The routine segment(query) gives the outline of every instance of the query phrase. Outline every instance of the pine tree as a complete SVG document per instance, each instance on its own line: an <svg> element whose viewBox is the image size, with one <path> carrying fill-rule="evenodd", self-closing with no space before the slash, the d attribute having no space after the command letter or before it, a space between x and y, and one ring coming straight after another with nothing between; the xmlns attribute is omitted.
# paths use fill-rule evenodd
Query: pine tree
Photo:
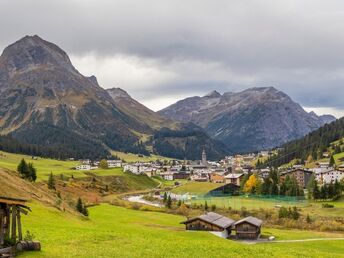
<svg viewBox="0 0 344 258"><path fill-rule="evenodd" d="M320 193L317 181L315 179L313 190L313 194L312 192L313 196L314 201L315 200L320 199Z"/></svg>
<svg viewBox="0 0 344 258"><path fill-rule="evenodd" d="M209 209L207 202L208 201L205 201L204 210L207 211L208 211L208 207Z"/></svg>
<svg viewBox="0 0 344 258"><path fill-rule="evenodd" d="M165 202L166 204L167 200L168 197L166 192L164 192L163 201L164 204Z"/></svg>
<svg viewBox="0 0 344 258"><path fill-rule="evenodd" d="M309 225L311 222L312 222L310 217L309 214L307 214L306 221Z"/></svg>
<svg viewBox="0 0 344 258"><path fill-rule="evenodd" d="M167 199L166 206L167 208L171 208L172 206L172 200L170 196L170 194Z"/></svg>
<svg viewBox="0 0 344 258"><path fill-rule="evenodd" d="M76 208L76 209L79 213L83 213L84 209L82 201L80 197L79 197L77 201Z"/></svg>
<svg viewBox="0 0 344 258"><path fill-rule="evenodd" d="M28 165L25 160L26 159L22 159L18 165L17 170L23 178L28 178L29 176L29 172Z"/></svg>
<svg viewBox="0 0 344 258"><path fill-rule="evenodd" d="M53 176L53 173L51 172L48 179L48 188L51 189L55 189L55 180Z"/></svg>
<svg viewBox="0 0 344 258"><path fill-rule="evenodd" d="M28 169L29 179L33 181L34 182L36 181L37 177L36 173L36 169L33 165L33 163L29 163L28 165Z"/></svg>
<svg viewBox="0 0 344 258"><path fill-rule="evenodd" d="M334 167L335 165L335 161L333 155L331 155L329 163L330 167Z"/></svg>
<svg viewBox="0 0 344 258"><path fill-rule="evenodd" d="M88 217L89 215L88 209L87 208L85 204L84 203L82 210L82 212L81 212L84 216Z"/></svg>

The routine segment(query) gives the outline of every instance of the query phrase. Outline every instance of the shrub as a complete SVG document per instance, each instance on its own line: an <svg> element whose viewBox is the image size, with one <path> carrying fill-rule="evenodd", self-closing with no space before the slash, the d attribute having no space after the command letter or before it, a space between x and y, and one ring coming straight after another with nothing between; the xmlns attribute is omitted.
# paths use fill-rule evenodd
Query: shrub
<svg viewBox="0 0 344 258"><path fill-rule="evenodd" d="M323 203L322 206L322 208L334 208L334 205L333 204Z"/></svg>

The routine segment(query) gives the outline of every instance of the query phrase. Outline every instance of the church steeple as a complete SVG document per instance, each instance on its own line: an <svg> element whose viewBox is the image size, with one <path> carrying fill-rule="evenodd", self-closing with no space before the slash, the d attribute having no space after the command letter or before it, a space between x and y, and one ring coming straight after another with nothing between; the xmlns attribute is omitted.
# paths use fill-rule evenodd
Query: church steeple
<svg viewBox="0 0 344 258"><path fill-rule="evenodd" d="M207 161L205 149L203 146L202 156L202 160L201 161L202 165L206 166L207 165Z"/></svg>

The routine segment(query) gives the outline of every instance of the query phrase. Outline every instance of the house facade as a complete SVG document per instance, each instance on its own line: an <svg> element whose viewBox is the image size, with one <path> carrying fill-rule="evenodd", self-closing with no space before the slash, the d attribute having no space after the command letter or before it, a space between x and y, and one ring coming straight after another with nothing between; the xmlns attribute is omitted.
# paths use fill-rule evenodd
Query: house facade
<svg viewBox="0 0 344 258"><path fill-rule="evenodd" d="M209 213L204 214L194 218L192 218L181 223L186 225L186 230L208 231L214 231L221 232L222 237L227 238L231 233L231 228L234 223L234 221L230 219L219 214L213 212L209 212Z"/></svg>
<svg viewBox="0 0 344 258"><path fill-rule="evenodd" d="M261 230L262 220L250 216L250 217L245 218L234 223L234 229L236 233L236 238L239 239L247 239L251 240L258 239L261 233Z"/></svg>
<svg viewBox="0 0 344 258"><path fill-rule="evenodd" d="M239 186L240 186L240 184L241 180L244 175L243 173L237 173L233 174L229 174L225 176L225 183L227 184L231 183L229 184L233 184Z"/></svg>
<svg viewBox="0 0 344 258"><path fill-rule="evenodd" d="M328 171L324 171L316 173L316 179L319 183L324 184L336 183L334 182L336 181L341 181L344 177L344 171L334 170L326 170Z"/></svg>
<svg viewBox="0 0 344 258"><path fill-rule="evenodd" d="M310 179L313 174L313 172L308 170L300 169L292 169L294 170L289 170L281 173L280 178L283 182L288 175L290 176L288 177L295 177L296 180L299 186L305 189Z"/></svg>

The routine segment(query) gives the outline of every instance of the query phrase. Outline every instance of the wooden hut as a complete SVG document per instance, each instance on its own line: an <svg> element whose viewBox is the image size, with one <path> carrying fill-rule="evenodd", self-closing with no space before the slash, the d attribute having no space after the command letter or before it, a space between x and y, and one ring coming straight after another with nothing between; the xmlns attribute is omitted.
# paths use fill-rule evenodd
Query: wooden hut
<svg viewBox="0 0 344 258"><path fill-rule="evenodd" d="M231 228L234 223L234 221L230 219L219 214L213 212L209 212L200 216L192 218L186 221L180 223L187 225L186 226L186 230L210 231L215 231L222 232L222 236L227 238L231 233Z"/></svg>
<svg viewBox="0 0 344 258"><path fill-rule="evenodd" d="M14 252L13 248L17 242L22 240L22 231L21 218L21 214L27 214L30 209L26 204L26 200L14 198L4 197L0 196L0 256L4 254L9 253L10 254Z"/></svg>
<svg viewBox="0 0 344 258"><path fill-rule="evenodd" d="M254 217L249 217L245 218L238 221L234 223L234 228L236 232L236 235L237 239L249 239L253 240L254 239L258 239L261 233L261 226L263 222L259 219Z"/></svg>

